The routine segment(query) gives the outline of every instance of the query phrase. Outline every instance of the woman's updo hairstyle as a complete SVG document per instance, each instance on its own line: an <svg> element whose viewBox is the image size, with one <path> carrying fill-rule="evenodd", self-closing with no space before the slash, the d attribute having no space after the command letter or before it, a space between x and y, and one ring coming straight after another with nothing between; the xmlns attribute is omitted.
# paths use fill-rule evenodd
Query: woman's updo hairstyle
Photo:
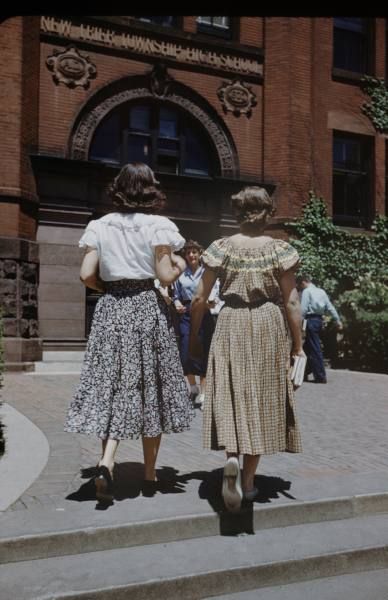
<svg viewBox="0 0 388 600"><path fill-rule="evenodd" d="M231 198L231 204L236 216L237 221L246 228L253 230L259 230L265 227L270 217L274 212L274 208L273 203L268 193L264 188L252 186L245 188Z"/></svg>
<svg viewBox="0 0 388 600"><path fill-rule="evenodd" d="M155 178L154 174L150 167L143 163L129 163L122 168L120 172L114 179L107 189L108 196L119 212L125 212L130 213L134 212L153 213L159 212L164 208L166 201L166 195L156 187L159 183Z"/></svg>

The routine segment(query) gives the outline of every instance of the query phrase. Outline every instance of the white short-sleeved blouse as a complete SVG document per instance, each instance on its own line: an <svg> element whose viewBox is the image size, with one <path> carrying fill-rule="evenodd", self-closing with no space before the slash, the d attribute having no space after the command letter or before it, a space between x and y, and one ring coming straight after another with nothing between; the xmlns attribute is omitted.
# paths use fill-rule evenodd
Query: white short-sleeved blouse
<svg viewBox="0 0 388 600"><path fill-rule="evenodd" d="M156 277L154 262L154 248L158 245L170 245L173 252L183 248L185 240L180 234L176 225L165 216L137 213L110 213L99 219L90 221L79 242L80 247L90 247L97 250L99 258L99 267L101 280L110 281L125 279L144 279Z"/></svg>

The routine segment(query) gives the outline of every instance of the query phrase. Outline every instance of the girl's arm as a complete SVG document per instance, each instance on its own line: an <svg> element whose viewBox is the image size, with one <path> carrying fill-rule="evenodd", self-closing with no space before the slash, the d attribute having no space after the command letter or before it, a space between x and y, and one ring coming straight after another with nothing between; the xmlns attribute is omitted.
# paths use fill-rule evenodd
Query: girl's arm
<svg viewBox="0 0 388 600"><path fill-rule="evenodd" d="M97 250L93 248L88 247L82 262L80 270L80 278L82 282L86 287L99 291L104 292L104 285L103 281L99 278L99 260Z"/></svg>
<svg viewBox="0 0 388 600"><path fill-rule="evenodd" d="M174 282L184 270L186 268L186 264L183 258L173 253L170 246L166 245L155 246L155 269L156 275L162 286L167 286Z"/></svg>
<svg viewBox="0 0 388 600"><path fill-rule="evenodd" d="M279 281L284 303L286 315L292 338L293 345L292 350L292 355L304 355L303 349L302 330L302 324L301 307L298 293L296 288L295 275L292 269L283 273Z"/></svg>

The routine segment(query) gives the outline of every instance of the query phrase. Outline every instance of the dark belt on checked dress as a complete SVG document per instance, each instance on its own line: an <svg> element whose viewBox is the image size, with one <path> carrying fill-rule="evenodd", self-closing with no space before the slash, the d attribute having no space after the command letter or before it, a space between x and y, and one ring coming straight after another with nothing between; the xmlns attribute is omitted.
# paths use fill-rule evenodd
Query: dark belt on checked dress
<svg viewBox="0 0 388 600"><path fill-rule="evenodd" d="M251 309L259 307L267 303L271 303L277 305L277 303L270 299L266 298L261 298L257 300L248 302L244 301L241 297L233 297L227 296L224 300L226 307L237 308L251 308Z"/></svg>

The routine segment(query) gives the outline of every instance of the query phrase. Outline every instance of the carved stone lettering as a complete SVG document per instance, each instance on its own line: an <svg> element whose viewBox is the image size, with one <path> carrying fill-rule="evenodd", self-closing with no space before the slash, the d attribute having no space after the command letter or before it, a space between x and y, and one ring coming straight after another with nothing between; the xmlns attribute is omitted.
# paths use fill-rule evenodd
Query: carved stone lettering
<svg viewBox="0 0 388 600"><path fill-rule="evenodd" d="M144 34L120 32L114 29L89 25L84 23L74 23L70 20L53 17L41 16L41 29L43 33L50 34L72 40L100 44L120 50L126 50L138 54L151 56L161 59L172 59L182 63L201 65L208 68L219 69L245 75L262 76L262 65L257 58L245 57L222 53L204 48L200 49L184 41L178 44L173 42L161 41Z"/></svg>

